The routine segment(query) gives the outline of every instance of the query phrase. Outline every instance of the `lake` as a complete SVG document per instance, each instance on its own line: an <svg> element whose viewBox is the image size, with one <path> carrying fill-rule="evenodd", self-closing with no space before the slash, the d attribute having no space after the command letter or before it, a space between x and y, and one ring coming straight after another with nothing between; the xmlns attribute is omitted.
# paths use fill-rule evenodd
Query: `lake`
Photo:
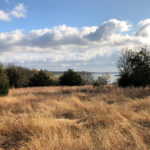
<svg viewBox="0 0 150 150"><path fill-rule="evenodd" d="M116 72L108 72L110 75L111 76L110 83L112 83L116 81L118 77L118 73ZM99 72L101 73L92 73L94 79L96 79L100 76L106 73L102 72Z"/></svg>

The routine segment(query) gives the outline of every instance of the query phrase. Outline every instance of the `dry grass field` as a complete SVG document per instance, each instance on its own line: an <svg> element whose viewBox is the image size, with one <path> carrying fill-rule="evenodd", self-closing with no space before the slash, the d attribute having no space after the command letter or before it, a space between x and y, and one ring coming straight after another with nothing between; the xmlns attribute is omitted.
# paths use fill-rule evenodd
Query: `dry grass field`
<svg viewBox="0 0 150 150"><path fill-rule="evenodd" d="M102 89L94 89L88 85L84 87L49 87L33 88L11 89L8 96L4 97L0 97L0 149L3 150L150 150L150 88L128 88L126 89L116 88L109 86Z"/></svg>

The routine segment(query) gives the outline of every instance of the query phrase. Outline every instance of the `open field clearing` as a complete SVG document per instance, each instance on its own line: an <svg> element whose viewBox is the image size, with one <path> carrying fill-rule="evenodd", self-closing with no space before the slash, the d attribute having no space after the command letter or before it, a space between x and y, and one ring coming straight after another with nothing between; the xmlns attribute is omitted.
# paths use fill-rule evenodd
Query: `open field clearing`
<svg viewBox="0 0 150 150"><path fill-rule="evenodd" d="M123 89L109 86L102 89L94 89L88 85L83 87L49 87L31 88L11 89L8 96L4 97L0 97L0 149L3 150L150 150L150 88L131 88Z"/></svg>

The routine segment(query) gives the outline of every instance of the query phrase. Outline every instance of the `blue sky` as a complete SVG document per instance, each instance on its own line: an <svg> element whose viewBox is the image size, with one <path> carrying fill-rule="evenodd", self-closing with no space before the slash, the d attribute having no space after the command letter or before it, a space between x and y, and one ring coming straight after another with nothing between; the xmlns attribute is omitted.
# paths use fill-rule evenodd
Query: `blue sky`
<svg viewBox="0 0 150 150"><path fill-rule="evenodd" d="M24 3L25 6L27 10L27 16L25 19L21 19L21 20L16 19L8 23L9 22L1 22L0 27L0 31L10 31L19 28L23 29L27 31L34 29L57 26L62 24L66 24L68 26L78 27L98 25L98 26L105 21L111 19L111 18L115 18L119 20L128 20L135 24L141 20L142 20L149 17L150 11L150 1L148 0L128 0L124 1L118 0L66 0L37 0L39 1L33 0L26 0L22 1L18 0L10 0L7 4L5 0L1 0L0 9L3 10L11 10L13 7L19 3Z"/></svg>
<svg viewBox="0 0 150 150"><path fill-rule="evenodd" d="M72 68L76 70L101 71L117 71L116 63L121 49L128 48L138 48L147 45L149 48L150 34L150 0L134 0L130 1L128 0L124 1L118 0L47 0L0 0L0 58L2 63L11 63L31 68L44 69L59 71L65 70L68 68Z"/></svg>

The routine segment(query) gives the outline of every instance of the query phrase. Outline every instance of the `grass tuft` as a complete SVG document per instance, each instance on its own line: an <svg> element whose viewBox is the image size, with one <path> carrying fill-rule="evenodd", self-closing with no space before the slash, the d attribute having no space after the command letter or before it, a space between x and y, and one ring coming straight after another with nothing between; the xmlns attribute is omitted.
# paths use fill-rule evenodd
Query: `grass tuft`
<svg viewBox="0 0 150 150"><path fill-rule="evenodd" d="M95 89L90 86L84 86L82 87L47 87L31 88L11 89L9 95L5 97L0 97L0 149L3 150L146 150L150 149L150 88L131 88L123 89L111 86L107 86L102 89Z"/></svg>

